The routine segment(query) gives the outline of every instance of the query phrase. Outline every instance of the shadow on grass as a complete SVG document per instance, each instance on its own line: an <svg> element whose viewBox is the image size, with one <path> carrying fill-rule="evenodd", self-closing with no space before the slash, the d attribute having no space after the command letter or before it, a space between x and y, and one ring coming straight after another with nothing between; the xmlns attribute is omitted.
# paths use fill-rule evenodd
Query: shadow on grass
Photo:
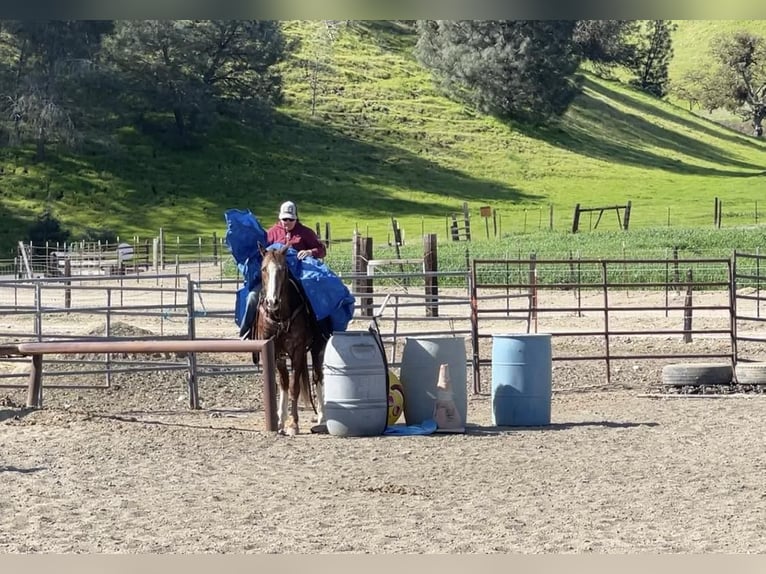
<svg viewBox="0 0 766 574"><path fill-rule="evenodd" d="M658 106L653 106L639 99L619 91L610 89L602 84L586 79L584 85L588 88L610 99L616 100L624 105L638 110L650 116L656 116L666 121L678 124L691 131L704 133L708 136L729 141L736 144L748 146L760 151L766 151L766 147L747 135L739 133L721 124L719 129L715 129L705 124L701 118L698 123L684 116L689 112L679 110L678 115L670 113Z"/></svg>
<svg viewBox="0 0 766 574"><path fill-rule="evenodd" d="M341 128L298 120L278 113L270 134L238 131L225 138L212 139L202 150L176 151L161 148L161 144L150 140L134 153L131 148L113 149L84 158L60 158L56 168L72 181L76 179L70 172L81 171L83 162L98 173L107 173L132 192L129 197L109 196L109 208L111 219L136 220L158 209L182 210L193 204L207 203L207 217L223 217L223 212L231 207L248 208L267 225L271 225L271 214L278 204L288 198L296 201L302 210L318 212L356 211L363 217L375 218L404 215L441 216L461 210L463 201L511 201L515 203L531 202L542 198L501 182L481 179L439 164L415 153L386 143L362 141L353 127ZM194 222L187 222L189 233L198 228ZM90 201L97 202L101 194L97 191Z"/></svg>
<svg viewBox="0 0 766 574"><path fill-rule="evenodd" d="M736 159L720 148L654 124L638 114L618 110L607 102L586 92L579 96L566 119L557 125L546 127L517 126L519 130L530 137L541 139L554 146L611 163L647 168L654 168L686 175L738 177L749 177L764 174L764 166ZM669 157L670 153L675 154L680 151L688 157L723 167L708 167ZM668 154L645 150L649 146L667 150ZM642 109L652 114L656 113L656 108L644 105ZM608 92L611 98L611 91L599 86L598 93ZM676 116L667 115L674 121ZM588 88L595 83L589 82Z"/></svg>

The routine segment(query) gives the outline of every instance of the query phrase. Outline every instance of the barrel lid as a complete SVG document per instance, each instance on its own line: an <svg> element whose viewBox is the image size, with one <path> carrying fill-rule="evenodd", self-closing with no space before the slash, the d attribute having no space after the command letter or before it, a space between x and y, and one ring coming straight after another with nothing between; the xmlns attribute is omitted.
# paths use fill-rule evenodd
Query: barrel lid
<svg viewBox="0 0 766 574"><path fill-rule="evenodd" d="M502 337L521 338L544 337L550 337L553 335L549 333L498 333L496 334L492 334L493 337Z"/></svg>

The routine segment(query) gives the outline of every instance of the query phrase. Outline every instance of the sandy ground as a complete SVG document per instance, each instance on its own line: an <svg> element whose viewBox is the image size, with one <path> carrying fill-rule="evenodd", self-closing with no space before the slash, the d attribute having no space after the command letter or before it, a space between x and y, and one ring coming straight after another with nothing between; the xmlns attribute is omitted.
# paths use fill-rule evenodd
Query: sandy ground
<svg viewBox="0 0 766 574"><path fill-rule="evenodd" d="M290 439L265 431L259 376L248 375L207 378L200 382L201 411L187 409L184 377L178 372L117 375L111 389L46 390L43 410L24 410L24 390L0 389L0 551L7 553L539 553L720 553L766 553L766 453L766 395L646 397L661 390L662 360L620 362L607 385L603 361L554 362L551 425L537 428L492 427L489 392L469 396L467 434L406 437L341 438L308 432L310 412L302 409L302 434ZM686 346L676 336L624 341L627 347L712 353L726 347L726 341L701 337ZM554 353L592 353L600 342L558 341ZM484 390L489 390L490 369L483 368ZM488 358L490 341L483 342L481 355ZM563 317L561 328L573 321Z"/></svg>

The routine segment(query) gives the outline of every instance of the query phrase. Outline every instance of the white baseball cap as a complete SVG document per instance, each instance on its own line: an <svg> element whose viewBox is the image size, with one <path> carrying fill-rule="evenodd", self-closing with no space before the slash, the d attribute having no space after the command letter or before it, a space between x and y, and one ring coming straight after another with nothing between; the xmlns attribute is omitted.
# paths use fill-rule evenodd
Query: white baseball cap
<svg viewBox="0 0 766 574"><path fill-rule="evenodd" d="M292 219L297 219L297 209L295 204L291 201L286 201L281 205L279 213L279 219L291 218Z"/></svg>

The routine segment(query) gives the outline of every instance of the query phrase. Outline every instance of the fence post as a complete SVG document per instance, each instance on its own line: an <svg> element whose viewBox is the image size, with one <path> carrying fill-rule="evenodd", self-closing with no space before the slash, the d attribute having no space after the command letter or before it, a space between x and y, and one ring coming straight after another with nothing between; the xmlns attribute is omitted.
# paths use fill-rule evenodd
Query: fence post
<svg viewBox="0 0 766 574"><path fill-rule="evenodd" d="M688 269L686 275L687 287L684 305L684 326L683 328L684 332L683 339L685 343L692 342L692 292L693 294L692 279L693 275L691 269Z"/></svg>
<svg viewBox="0 0 766 574"><path fill-rule="evenodd" d="M189 404L191 409L199 409L199 400L197 375L196 352L190 352L187 354L188 368L188 380ZM187 303L188 325L188 337L190 341L196 339L195 316L194 291L194 284L190 276L187 275Z"/></svg>
<svg viewBox="0 0 766 574"><path fill-rule="evenodd" d="M464 221L466 236L466 241L471 241L471 235L470 222L469 211L467 202L463 202L463 213Z"/></svg>
<svg viewBox="0 0 766 574"><path fill-rule="evenodd" d="M603 292L604 316L605 355L607 384L611 383L610 343L609 322L609 308L608 285L608 279L607 262L602 260L601 262L602 268Z"/></svg>
<svg viewBox="0 0 766 574"><path fill-rule="evenodd" d="M64 263L64 274L67 279L65 283L66 287L65 288L64 298L65 308L67 309L71 309L71 280L68 278L71 278L71 260L67 257Z"/></svg>
<svg viewBox="0 0 766 574"><path fill-rule="evenodd" d="M166 269L165 268L165 242L164 229L160 227L159 234L159 263L162 270Z"/></svg>
<svg viewBox="0 0 766 574"><path fill-rule="evenodd" d="M267 431L276 432L278 428L276 401L276 377L275 373L276 369L274 342L273 338L269 338L265 343L261 350L261 357L263 369L263 393L265 424Z"/></svg>
<svg viewBox="0 0 766 574"><path fill-rule="evenodd" d="M529 280L530 287L529 287L531 319L534 321L534 332L536 333L538 328L537 303L537 280L536 257L536 253L530 253ZM529 331L530 326L528 322L527 333Z"/></svg>
<svg viewBox="0 0 766 574"><path fill-rule="evenodd" d="M580 211L580 203L577 203L575 207L573 221L572 229L572 233L576 233L577 232L579 227Z"/></svg>
<svg viewBox="0 0 766 574"><path fill-rule="evenodd" d="M42 408L42 360L43 358L41 354L36 354L31 356L31 364L29 377L27 399L26 406L29 408Z"/></svg>
<svg viewBox="0 0 766 574"><path fill-rule="evenodd" d="M360 299L360 308L362 316L372 317L373 311L373 299L371 295L373 291L373 282L371 278L363 278L358 276L367 274L368 262L372 258L373 250L373 241L371 237L363 237L360 235L354 235L354 250L353 257L354 271L357 277L354 281L354 291L363 295Z"/></svg>
<svg viewBox="0 0 766 574"><path fill-rule="evenodd" d="M434 275L426 275L425 280L426 310L426 317L438 317L438 278ZM437 246L437 238L436 234L429 234L424 236L424 271L427 273L436 273L438 269Z"/></svg>

